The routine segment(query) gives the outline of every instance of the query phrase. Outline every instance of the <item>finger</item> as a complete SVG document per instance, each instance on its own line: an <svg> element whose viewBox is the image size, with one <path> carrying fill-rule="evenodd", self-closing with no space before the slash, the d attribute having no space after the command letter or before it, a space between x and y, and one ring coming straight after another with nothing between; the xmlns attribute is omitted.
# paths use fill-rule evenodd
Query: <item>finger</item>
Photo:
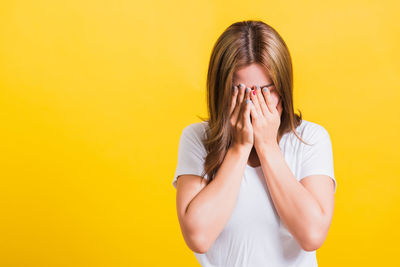
<svg viewBox="0 0 400 267"><path fill-rule="evenodd" d="M256 89L257 87L256 93L258 101L259 101L260 107L261 110L263 115L266 115L269 111L264 97L262 92L261 91L260 85L259 87L257 84Z"/></svg>
<svg viewBox="0 0 400 267"><path fill-rule="evenodd" d="M250 111L253 106L252 101L249 99L248 99L245 101L246 103L243 114L243 125L250 127L252 126L252 123L250 117Z"/></svg>
<svg viewBox="0 0 400 267"><path fill-rule="evenodd" d="M278 99L280 99L279 96L277 96L275 95L273 89L274 91L274 87L271 87L269 91L270 92L269 95L269 99L271 99L271 104L272 102L271 106L274 114L275 113L279 113L278 109L278 105L280 100L279 101ZM278 101L277 103L277 99Z"/></svg>
<svg viewBox="0 0 400 267"><path fill-rule="evenodd" d="M233 125L234 124L236 124L237 118L238 118L241 106L242 105L240 105L244 96L245 92L245 88L244 84L239 84L238 90L237 97L235 104L234 110L231 118L232 118Z"/></svg>
<svg viewBox="0 0 400 267"><path fill-rule="evenodd" d="M252 119L251 123L255 122L254 121L259 119L259 115L256 109L254 104L253 103L250 107L250 111L251 121Z"/></svg>
<svg viewBox="0 0 400 267"><path fill-rule="evenodd" d="M241 104L243 100L244 99L246 86L244 84L240 83L239 86L240 90L239 94L239 98L238 101L239 99L239 104Z"/></svg>
<svg viewBox="0 0 400 267"><path fill-rule="evenodd" d="M252 90L251 95L251 99L255 107L255 109L259 114L263 114L262 113L258 99L256 94L256 90Z"/></svg>
<svg viewBox="0 0 400 267"><path fill-rule="evenodd" d="M231 115L235 108L237 99L238 92L238 88L237 86L233 86L232 98L231 102L231 106L229 114Z"/></svg>
<svg viewBox="0 0 400 267"><path fill-rule="evenodd" d="M269 88L267 86L263 88L263 93L268 109L270 113L274 113L274 109L275 109L273 106L271 95Z"/></svg>
<svg viewBox="0 0 400 267"><path fill-rule="evenodd" d="M242 115L244 111L245 106L247 103L246 101L250 99L250 91L247 87L244 95L244 99L240 105L240 111L238 117L238 121L243 121L241 120L242 116Z"/></svg>
<svg viewBox="0 0 400 267"><path fill-rule="evenodd" d="M244 84L241 83L240 82L238 90L239 89L237 102L238 110L240 110L240 105L242 102L245 95L245 90L246 88Z"/></svg>

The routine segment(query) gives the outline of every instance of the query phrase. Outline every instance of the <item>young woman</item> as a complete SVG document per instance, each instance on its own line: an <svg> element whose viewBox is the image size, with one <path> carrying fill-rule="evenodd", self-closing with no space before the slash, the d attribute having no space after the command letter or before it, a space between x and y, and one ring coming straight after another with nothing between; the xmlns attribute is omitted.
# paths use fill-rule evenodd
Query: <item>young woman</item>
<svg viewBox="0 0 400 267"><path fill-rule="evenodd" d="M332 146L329 134L322 125L301 119L302 115L295 114L293 108L293 78L291 58L287 46L275 29L261 21L244 21L232 24L220 36L213 49L208 70L207 91L209 118L199 123L190 124L183 129L179 144L178 159L173 185L177 189L176 202L178 218L184 239L202 266L275 266L317 266L316 251L323 243L329 230L333 214L336 183L334 175Z"/></svg>

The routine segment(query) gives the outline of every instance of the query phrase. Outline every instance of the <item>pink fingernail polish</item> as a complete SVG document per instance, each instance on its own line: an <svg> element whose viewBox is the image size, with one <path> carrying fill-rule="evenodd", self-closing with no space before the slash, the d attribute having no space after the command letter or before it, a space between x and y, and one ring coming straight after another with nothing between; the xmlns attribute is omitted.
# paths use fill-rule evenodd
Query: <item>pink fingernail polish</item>
<svg viewBox="0 0 400 267"><path fill-rule="evenodd" d="M252 91L253 95L257 95L256 94L255 90Z"/></svg>

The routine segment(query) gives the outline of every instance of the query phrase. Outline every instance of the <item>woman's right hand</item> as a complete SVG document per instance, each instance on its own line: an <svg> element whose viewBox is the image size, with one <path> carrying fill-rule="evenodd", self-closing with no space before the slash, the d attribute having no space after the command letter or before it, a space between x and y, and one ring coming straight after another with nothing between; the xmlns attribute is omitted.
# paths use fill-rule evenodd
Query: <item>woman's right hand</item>
<svg viewBox="0 0 400 267"><path fill-rule="evenodd" d="M239 148L243 148L251 150L253 146L254 142L253 128L251 123L250 116L250 106L252 103L250 99L250 95L251 89L246 87L244 84L239 84L239 86L234 86L233 89L232 101L230 113L230 121L232 136L232 146Z"/></svg>

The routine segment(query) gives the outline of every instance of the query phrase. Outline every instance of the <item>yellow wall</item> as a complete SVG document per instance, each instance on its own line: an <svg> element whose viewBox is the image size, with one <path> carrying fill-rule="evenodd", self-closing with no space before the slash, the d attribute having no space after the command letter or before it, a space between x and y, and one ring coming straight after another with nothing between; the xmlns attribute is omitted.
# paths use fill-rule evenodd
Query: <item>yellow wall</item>
<svg viewBox="0 0 400 267"><path fill-rule="evenodd" d="M329 235L317 254L320 266L391 266L398 262L400 210L399 104L400 42L399 4L395 1L201 1L191 3L184 1L63 1L38 0L34 1L1 1L0 9L0 266L198 266L195 257L185 244L179 228L175 207L175 190L171 184L176 165L179 136L183 127L198 120L195 115L206 116L205 87L207 65L213 44L225 28L235 21L250 19L261 19L276 28L287 42L293 57L295 81L295 107L302 111L305 119L321 124L329 131L333 143L335 174L338 183L334 217Z"/></svg>

